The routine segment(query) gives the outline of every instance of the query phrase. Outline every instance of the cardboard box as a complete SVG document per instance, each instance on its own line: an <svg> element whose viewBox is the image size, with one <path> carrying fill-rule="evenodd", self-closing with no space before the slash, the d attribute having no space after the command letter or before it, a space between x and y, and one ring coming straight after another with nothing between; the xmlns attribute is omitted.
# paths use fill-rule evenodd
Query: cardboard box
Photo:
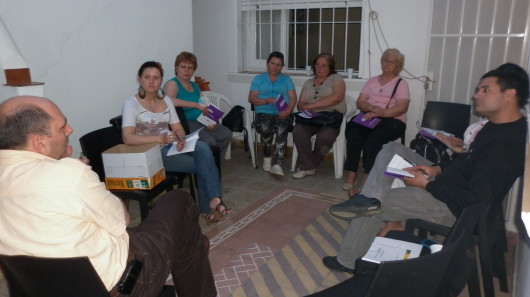
<svg viewBox="0 0 530 297"><path fill-rule="evenodd" d="M161 182L166 178L160 148L158 144L149 144L134 146L120 144L109 149L103 152L102 156L105 174L105 181L107 189L126 189L135 190L142 189L144 190L151 189Z"/></svg>

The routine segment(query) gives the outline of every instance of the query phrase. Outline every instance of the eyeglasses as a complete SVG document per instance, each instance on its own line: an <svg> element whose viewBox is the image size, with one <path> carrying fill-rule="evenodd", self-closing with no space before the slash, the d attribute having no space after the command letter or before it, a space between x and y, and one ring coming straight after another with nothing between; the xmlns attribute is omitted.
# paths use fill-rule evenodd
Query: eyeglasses
<svg viewBox="0 0 530 297"><path fill-rule="evenodd" d="M397 64L397 61L395 60L383 59L382 63Z"/></svg>

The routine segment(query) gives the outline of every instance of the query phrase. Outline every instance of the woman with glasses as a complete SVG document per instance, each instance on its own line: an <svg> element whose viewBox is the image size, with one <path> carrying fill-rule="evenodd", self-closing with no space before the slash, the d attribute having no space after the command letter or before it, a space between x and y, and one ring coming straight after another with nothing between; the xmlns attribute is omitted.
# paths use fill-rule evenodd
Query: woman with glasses
<svg viewBox="0 0 530 297"><path fill-rule="evenodd" d="M345 181L342 188L351 196L359 192L374 164L377 155L384 144L397 139L402 136L406 128L406 113L408 109L410 95L407 82L399 78L399 73L403 70L405 57L398 49L386 49L381 58L381 64L382 74L371 78L366 82L356 102L358 109L365 113L364 119L368 120L377 117L382 120L375 127L371 128L350 121L346 126L347 156L344 168L346 172ZM358 171L361 154L363 159L364 174L361 184L357 189L353 188Z"/></svg>
<svg viewBox="0 0 530 297"><path fill-rule="evenodd" d="M228 147L232 138L232 131L221 124L217 124L206 126L196 120L202 114L206 115L208 112L207 104L201 101L201 94L198 85L191 80L198 66L196 57L193 53L182 51L176 58L175 65L175 77L166 82L164 86L164 93L171 98L175 106L182 107L191 132L204 128L199 133L200 140L205 142L209 145L219 147L221 156L225 156Z"/></svg>
<svg viewBox="0 0 530 297"><path fill-rule="evenodd" d="M322 126L307 124L302 124L297 122L293 130L293 135L294 143L298 152L297 167L298 171L293 174L293 178L302 178L316 173L316 168L332 147L340 130L340 125L344 113L346 113L345 92L345 84L343 78L336 73L334 57L330 54L326 53L321 53L314 59L312 68L315 76L304 83L297 105L299 111L308 111L327 115L339 125L326 125ZM313 148L312 148L311 136L316 135L316 140Z"/></svg>
<svg viewBox="0 0 530 297"><path fill-rule="evenodd" d="M137 78L140 85L138 93L128 99L124 103L122 111L122 135L124 143L128 145L137 145L155 143L160 145L164 167L168 171L195 173L198 177L199 205L201 215L207 224L218 222L231 212L225 205L221 199L221 183L210 146L201 141L197 141L195 148L192 152L168 155L170 144L176 142L177 151L182 151L186 143L184 130L176 113L173 103L170 98L161 94L160 89L163 77L163 70L160 63L152 61L147 61L140 67Z"/></svg>
<svg viewBox="0 0 530 297"><path fill-rule="evenodd" d="M290 77L281 73L284 63L284 55L280 52L272 52L267 59L267 72L256 76L251 83L248 99L249 103L254 105L256 116L255 120L253 124L260 134L264 158L263 165L263 169L273 175L284 176L282 167L282 163L285 153L288 133L292 126L294 117L292 113L296 103L296 93L294 85ZM276 133L276 147L274 155L272 157L272 141Z"/></svg>

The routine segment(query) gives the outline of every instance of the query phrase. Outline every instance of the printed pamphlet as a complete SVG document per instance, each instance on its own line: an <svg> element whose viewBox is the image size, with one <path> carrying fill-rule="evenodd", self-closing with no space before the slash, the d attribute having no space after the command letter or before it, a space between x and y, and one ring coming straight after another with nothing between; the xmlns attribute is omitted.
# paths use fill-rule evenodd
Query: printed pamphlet
<svg viewBox="0 0 530 297"><path fill-rule="evenodd" d="M299 111L298 115L305 118L309 118L308 119L316 117L320 115L321 114L317 113L307 110L299 110Z"/></svg>
<svg viewBox="0 0 530 297"><path fill-rule="evenodd" d="M424 127L419 128L419 133L424 137L428 139L437 139L445 145L454 152L460 153L465 151L462 147L463 143L461 139L453 137L454 135L444 131L432 129Z"/></svg>
<svg viewBox="0 0 530 297"><path fill-rule="evenodd" d="M286 110L288 107L288 102L287 102L282 94L279 94L274 104L278 112L282 112Z"/></svg>
<svg viewBox="0 0 530 297"><path fill-rule="evenodd" d="M373 128L378 124L381 122L381 118L377 117L374 117L370 119L366 119L364 118L365 114L364 112L360 112L360 113L353 117L351 121L358 124L369 128Z"/></svg>
<svg viewBox="0 0 530 297"><path fill-rule="evenodd" d="M217 106L216 106L212 104L208 105L208 111L207 115L201 114L197 119L197 121L207 126L212 125L219 123L219 122L221 118L224 114L224 112L220 110Z"/></svg>
<svg viewBox="0 0 530 297"><path fill-rule="evenodd" d="M410 259L419 257L422 249L422 245L410 242L382 237L376 237L372 243L369 249L366 254L362 258L362 260L371 262L375 263L379 263L383 261L392 261Z"/></svg>

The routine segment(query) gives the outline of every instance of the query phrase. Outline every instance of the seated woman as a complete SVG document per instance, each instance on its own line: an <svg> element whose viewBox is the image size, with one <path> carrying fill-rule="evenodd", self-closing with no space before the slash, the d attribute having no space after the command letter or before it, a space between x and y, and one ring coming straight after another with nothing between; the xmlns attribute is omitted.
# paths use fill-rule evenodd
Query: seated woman
<svg viewBox="0 0 530 297"><path fill-rule="evenodd" d="M196 56L192 53L183 51L176 57L175 66L175 77L166 82L163 89L166 95L171 98L175 106L182 107L189 125L190 133L204 127L199 133L200 140L205 142L209 145L219 147L221 156L225 156L228 147L232 138L232 131L226 127L220 124L206 126L196 120L202 114L206 115L208 111L206 102L200 102L201 94L197 84L191 81L198 64Z"/></svg>
<svg viewBox="0 0 530 297"><path fill-rule="evenodd" d="M264 156L263 169L274 175L283 176L282 161L286 150L288 131L292 127L294 117L292 112L296 104L296 94L295 87L290 77L281 73L284 63L284 55L280 52L272 52L267 59L267 72L256 76L253 80L249 92L248 101L255 106L256 118L253 124L260 133ZM275 105L276 100L281 93L286 103L285 110L279 111ZM276 135L276 147L274 158L272 158L272 141L275 133Z"/></svg>
<svg viewBox="0 0 530 297"><path fill-rule="evenodd" d="M207 224L215 223L231 212L225 205L221 199L221 185L218 173L215 163L211 149L205 142L197 141L194 151L167 156L171 143L177 142L177 150L181 151L185 145L185 133L180 123L173 104L169 97L159 94L163 76L163 70L161 64L153 61L143 63L138 72L138 81L140 85L137 94L131 97L124 102L122 113L123 120L122 127L123 142L128 145L136 145L152 143L160 144L163 162L165 169L171 171L194 173L198 175L198 187L201 213Z"/></svg>
<svg viewBox="0 0 530 297"><path fill-rule="evenodd" d="M298 152L297 166L298 171L293 174L294 179L316 174L316 168L321 161L332 147L340 130L340 123L342 123L342 116L346 112L345 93L345 84L343 79L340 75L336 74L334 58L331 54L321 53L314 59L312 67L315 77L306 81L303 86L297 106L299 110L306 110L314 112L327 113L333 113L333 118L340 122L338 126L326 126L322 127L305 124L296 123L293 132L294 143ZM314 147L312 149L311 137L316 134L316 139Z"/></svg>
<svg viewBox="0 0 530 297"><path fill-rule="evenodd" d="M384 144L397 139L403 134L406 128L406 113L408 109L410 95L407 82L399 78L399 73L403 70L405 57L398 49L386 49L381 58L381 64L382 74L371 78L366 82L356 102L358 109L366 113L364 119L370 119L377 116L382 120L372 129L350 121L347 125L345 134L347 142L347 155L345 165L346 175L343 189L347 191L350 197L360 191L353 188L359 166L360 157L362 152L364 172L363 179L360 189L373 166L377 155Z"/></svg>

